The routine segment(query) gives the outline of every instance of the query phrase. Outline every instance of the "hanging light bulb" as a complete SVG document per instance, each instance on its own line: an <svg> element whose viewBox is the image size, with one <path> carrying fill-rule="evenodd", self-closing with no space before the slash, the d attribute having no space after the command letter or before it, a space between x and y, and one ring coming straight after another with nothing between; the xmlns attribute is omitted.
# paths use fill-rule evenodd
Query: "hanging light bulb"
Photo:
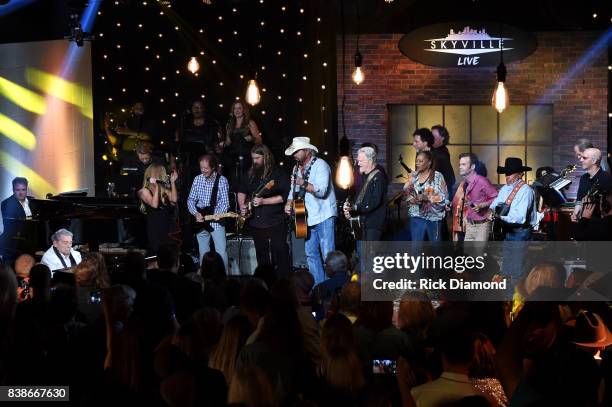
<svg viewBox="0 0 612 407"><path fill-rule="evenodd" d="M249 82L246 93L246 102L253 106L257 105L260 101L261 98L259 89L257 83L255 79L250 79Z"/></svg>
<svg viewBox="0 0 612 407"><path fill-rule="evenodd" d="M492 105L500 114L508 107L509 103L509 99L508 92L505 86L506 76L506 68L502 60L497 69L497 85L494 91L492 99Z"/></svg>
<svg viewBox="0 0 612 407"><path fill-rule="evenodd" d="M354 57L355 61L355 68L352 74L352 79L354 83L358 85L362 83L364 80L364 75L362 65L362 57L359 51L357 51Z"/></svg>
<svg viewBox="0 0 612 407"><path fill-rule="evenodd" d="M199 63L196 57L191 57L187 65L187 69L193 74L197 73L199 71L200 67Z"/></svg>
<svg viewBox="0 0 612 407"><path fill-rule="evenodd" d="M335 177L336 184L343 189L347 189L352 186L354 182L353 173L353 168L351 160L348 156L341 156L338 164Z"/></svg>

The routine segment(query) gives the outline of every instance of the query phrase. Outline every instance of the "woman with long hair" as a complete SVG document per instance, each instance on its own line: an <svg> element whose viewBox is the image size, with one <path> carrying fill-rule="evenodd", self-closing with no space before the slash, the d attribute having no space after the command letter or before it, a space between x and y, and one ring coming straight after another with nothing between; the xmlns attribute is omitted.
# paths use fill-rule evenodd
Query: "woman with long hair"
<svg viewBox="0 0 612 407"><path fill-rule="evenodd" d="M245 344L252 330L250 323L247 317L243 315L236 315L227 322L224 328L220 339L209 360L209 367L216 369L222 372L228 385L234 375L236 360L240 351Z"/></svg>
<svg viewBox="0 0 612 407"><path fill-rule="evenodd" d="M245 103L241 99L232 103L229 120L226 127L225 150L224 159L225 175L232 180L241 180L247 170L251 165L251 158L250 154L252 146L262 143L262 139L261 134L257 125L251 118L249 110Z"/></svg>
<svg viewBox="0 0 612 407"><path fill-rule="evenodd" d="M404 186L410 220L411 241L424 241L426 236L429 241L437 241L441 240L440 234L442 221L445 216L445 206L449 203L448 196L447 186L441 173L436 170L434 160L431 151L423 150L418 153L416 159L416 171L411 176Z"/></svg>
<svg viewBox="0 0 612 407"><path fill-rule="evenodd" d="M177 201L177 194L176 181L178 176L175 170L168 176L165 166L158 164L151 164L145 171L143 183L143 187L138 191L138 195L141 202L140 209L147 217L147 233L149 244L149 249L151 253L155 254L161 244L170 242L170 238L169 234L175 230L176 224L174 219L175 205Z"/></svg>

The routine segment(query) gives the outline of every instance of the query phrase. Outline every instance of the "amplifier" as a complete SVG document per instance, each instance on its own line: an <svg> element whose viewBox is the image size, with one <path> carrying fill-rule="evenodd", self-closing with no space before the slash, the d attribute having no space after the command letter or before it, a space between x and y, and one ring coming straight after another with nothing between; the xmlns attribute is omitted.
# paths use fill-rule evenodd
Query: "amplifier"
<svg viewBox="0 0 612 407"><path fill-rule="evenodd" d="M307 268L308 264L306 259L305 248L305 239L297 239L292 231L290 231L291 240L290 243L292 258L292 264L293 268Z"/></svg>
<svg viewBox="0 0 612 407"><path fill-rule="evenodd" d="M228 275L233 276L248 276L253 275L257 265L257 261L255 247L253 237L249 236L234 236L227 239L227 251L229 268Z"/></svg>

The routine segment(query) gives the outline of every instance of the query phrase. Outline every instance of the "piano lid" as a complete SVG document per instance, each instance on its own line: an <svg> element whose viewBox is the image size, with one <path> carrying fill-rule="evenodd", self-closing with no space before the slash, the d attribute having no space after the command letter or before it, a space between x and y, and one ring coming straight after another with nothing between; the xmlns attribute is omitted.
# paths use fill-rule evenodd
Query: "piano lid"
<svg viewBox="0 0 612 407"><path fill-rule="evenodd" d="M120 219L141 216L138 201L133 198L127 197L114 198L104 197L73 196L71 195L65 196L61 194L60 195L52 196L47 199L34 199L32 200L37 207L37 218L42 220L67 219Z"/></svg>

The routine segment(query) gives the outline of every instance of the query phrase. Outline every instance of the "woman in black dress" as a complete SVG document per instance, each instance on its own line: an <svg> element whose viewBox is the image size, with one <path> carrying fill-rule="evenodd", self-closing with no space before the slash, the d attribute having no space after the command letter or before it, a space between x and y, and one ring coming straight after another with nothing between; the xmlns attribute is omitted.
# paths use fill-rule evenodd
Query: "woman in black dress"
<svg viewBox="0 0 612 407"><path fill-rule="evenodd" d="M256 123L250 118L250 114L246 105L242 100L233 102L229 120L226 127L225 151L224 160L224 174L231 180L230 185L237 185L251 165L251 159L250 152L252 147L256 144L262 144L262 139L261 134Z"/></svg>
<svg viewBox="0 0 612 407"><path fill-rule="evenodd" d="M146 214L147 220L147 233L149 244L149 249L151 254L156 254L160 245L171 242L170 234L176 231L175 212L175 205L177 201L177 193L176 182L178 175L176 171L172 171L171 175L168 176L165 166L158 164L151 164L146 170L144 176L143 187L137 192L141 202L140 208L142 212Z"/></svg>

